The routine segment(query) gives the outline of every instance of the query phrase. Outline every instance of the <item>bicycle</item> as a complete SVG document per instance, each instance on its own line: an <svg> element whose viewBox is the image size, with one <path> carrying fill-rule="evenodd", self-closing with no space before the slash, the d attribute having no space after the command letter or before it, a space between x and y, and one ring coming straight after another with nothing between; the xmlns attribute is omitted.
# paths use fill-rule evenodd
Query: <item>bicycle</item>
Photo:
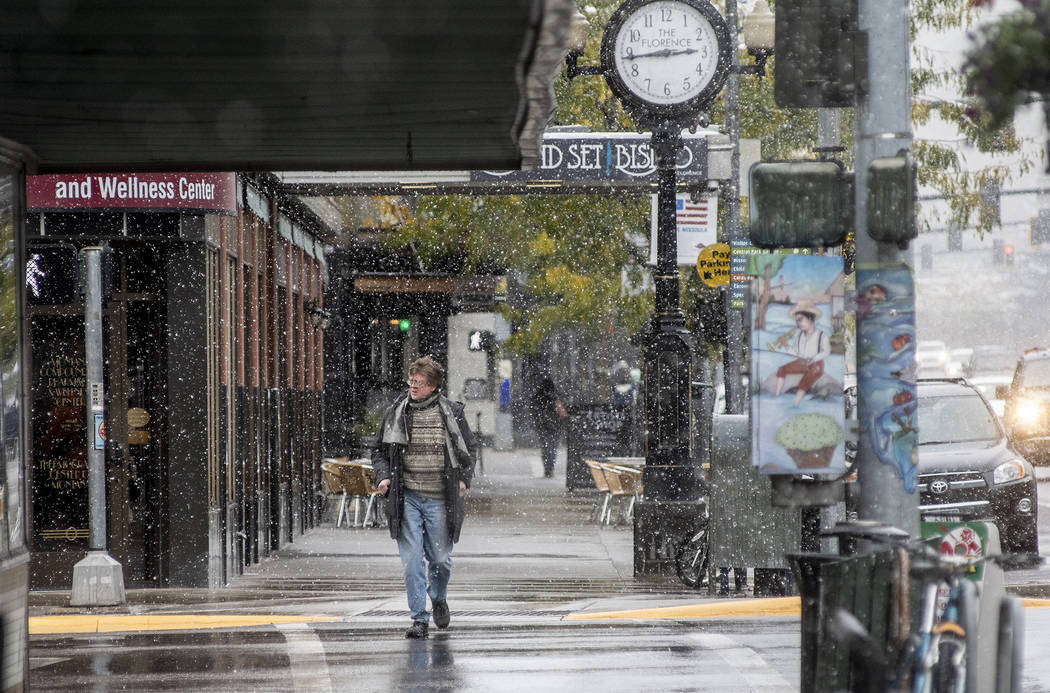
<svg viewBox="0 0 1050 693"><path fill-rule="evenodd" d="M682 583L691 588L701 588L705 583L708 570L709 556L709 522L707 516L699 517L696 525L682 537L675 553L675 567L677 575Z"/></svg>
<svg viewBox="0 0 1050 693"><path fill-rule="evenodd" d="M921 614L917 627L906 639L892 666L881 646L873 640L863 625L848 611L838 608L831 618L831 629L863 663L865 675L862 682L871 692L956 693L978 690L977 637L978 598L976 585L964 576L986 560L1003 563L1013 560L1009 557L986 555L973 558L962 558L942 554L923 542L902 542L899 537L867 535L865 539L893 544L907 562L913 554L919 561L907 566L907 572L922 578ZM1004 597L1001 604L997 654L996 693L1015 693L1020 691L1023 611L1015 598Z"/></svg>

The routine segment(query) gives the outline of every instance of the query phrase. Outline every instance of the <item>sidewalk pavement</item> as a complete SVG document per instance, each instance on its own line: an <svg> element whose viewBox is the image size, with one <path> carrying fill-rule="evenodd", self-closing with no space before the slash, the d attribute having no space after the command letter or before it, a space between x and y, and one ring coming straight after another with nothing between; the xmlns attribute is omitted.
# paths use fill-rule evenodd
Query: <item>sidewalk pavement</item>
<svg viewBox="0 0 1050 693"><path fill-rule="evenodd" d="M618 618L761 616L792 616L798 613L798 599L739 599L747 594L738 592L727 610L706 592L687 589L673 576L633 577L633 538L630 523L600 527L589 520L597 494L565 488L565 450L561 450L553 479L543 478L539 450L484 451L484 474L477 476L467 498L467 520L456 548L448 601L459 622L544 623L602 615ZM257 625L260 613L280 621L291 617L348 620L362 624L403 623L408 620L400 562L395 544L384 527L335 527L337 497L322 523L235 578L223 589L131 589L126 606L89 609L68 607L68 591L30 592L31 632L72 632L81 630L123 630ZM1046 568L1008 575L1008 586L1024 596L1050 596ZM85 616L151 616L134 622L67 620Z"/></svg>

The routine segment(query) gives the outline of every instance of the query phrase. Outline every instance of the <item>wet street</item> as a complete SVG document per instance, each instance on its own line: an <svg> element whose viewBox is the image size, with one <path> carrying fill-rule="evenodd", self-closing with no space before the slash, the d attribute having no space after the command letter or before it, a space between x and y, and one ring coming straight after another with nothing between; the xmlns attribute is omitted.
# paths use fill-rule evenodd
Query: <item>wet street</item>
<svg viewBox="0 0 1050 693"><path fill-rule="evenodd" d="M486 453L487 473L472 491L470 519L456 550L450 595L452 626L418 642L402 637L409 624L395 548L385 529L320 526L220 590L130 590L128 606L92 611L68 608L68 593L31 594L31 682L33 691L568 691L791 691L800 688L800 637L797 598L755 598L745 591L723 599L685 589L671 578L632 578L632 536L628 526L598 527L586 521L592 499L566 497L564 481L541 479L538 456ZM1050 667L1041 644L1050 638L1050 611L1037 598L1026 611L1025 691L1050 691ZM1042 567L1008 574L1009 588L1035 598L1050 582L1050 572ZM1044 506L1043 546L1048 540Z"/></svg>
<svg viewBox="0 0 1050 693"><path fill-rule="evenodd" d="M559 691L585 690L626 691L782 691L798 689L798 631L792 620L708 624L664 623L570 626L514 625L516 619L488 616L485 623L454 626L425 640L410 641L388 628L349 627L345 624L304 624L245 631L135 634L105 637L55 639L47 644L47 663L34 657L33 690L99 691L142 690L253 691Z"/></svg>

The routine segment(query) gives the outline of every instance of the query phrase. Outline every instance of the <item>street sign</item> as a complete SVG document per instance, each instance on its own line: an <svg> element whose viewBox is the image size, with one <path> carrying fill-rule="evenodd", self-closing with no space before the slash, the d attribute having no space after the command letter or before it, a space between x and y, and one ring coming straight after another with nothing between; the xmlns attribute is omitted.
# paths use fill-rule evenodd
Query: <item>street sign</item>
<svg viewBox="0 0 1050 693"><path fill-rule="evenodd" d="M93 427L94 434L93 439L93 448L96 450L104 450L105 434L105 429L103 416L100 412L93 415L94 426Z"/></svg>
<svg viewBox="0 0 1050 693"><path fill-rule="evenodd" d="M753 278L747 275L748 260L750 256L770 252L764 249L753 246L745 239L733 239L730 244L731 251L730 264L730 308L741 309L745 308L746 291ZM809 248L785 248L772 251L779 254L794 254L805 255L811 253Z"/></svg>
<svg viewBox="0 0 1050 693"><path fill-rule="evenodd" d="M714 194L700 195L695 202L691 193L677 193L675 206L677 265L695 265L701 248L717 243L718 196ZM650 264L657 265L657 195L651 195Z"/></svg>
<svg viewBox="0 0 1050 693"><path fill-rule="evenodd" d="M696 265L699 277L707 286L714 287L720 286L730 283L730 262L731 250L729 244L717 243L705 247L700 251Z"/></svg>

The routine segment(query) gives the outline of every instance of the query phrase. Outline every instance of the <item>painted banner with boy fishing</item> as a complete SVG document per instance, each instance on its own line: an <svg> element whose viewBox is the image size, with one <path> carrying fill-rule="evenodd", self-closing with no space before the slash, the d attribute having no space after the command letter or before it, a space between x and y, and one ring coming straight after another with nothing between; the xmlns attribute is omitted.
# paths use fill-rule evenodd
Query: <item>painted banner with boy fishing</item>
<svg viewBox="0 0 1050 693"><path fill-rule="evenodd" d="M846 339L843 259L837 256L762 254L749 256L747 273L751 281L751 380L752 461L763 474L812 474L841 473L845 468L843 387Z"/></svg>

